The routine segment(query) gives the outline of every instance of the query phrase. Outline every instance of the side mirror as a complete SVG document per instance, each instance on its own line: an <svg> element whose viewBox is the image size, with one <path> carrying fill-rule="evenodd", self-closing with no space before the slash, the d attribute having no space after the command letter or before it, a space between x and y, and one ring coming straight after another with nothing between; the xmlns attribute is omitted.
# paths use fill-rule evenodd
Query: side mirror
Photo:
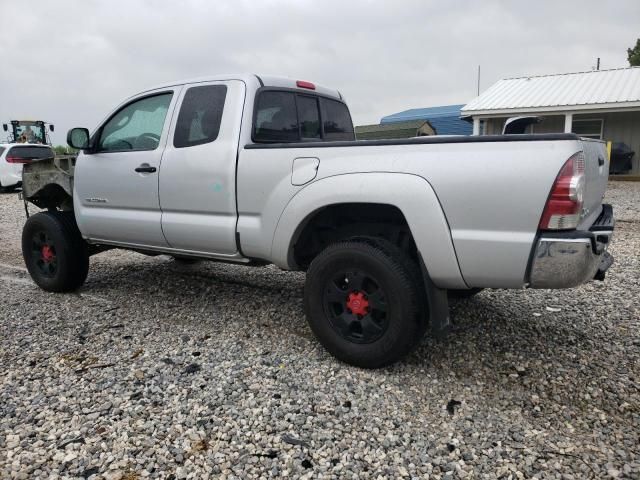
<svg viewBox="0 0 640 480"><path fill-rule="evenodd" d="M71 147L78 150L83 150L89 148L89 133L88 129L84 128L74 128L69 130L67 136L67 144Z"/></svg>
<svg viewBox="0 0 640 480"><path fill-rule="evenodd" d="M54 125L52 124L49 125L49 130L52 132L54 132Z"/></svg>
<svg viewBox="0 0 640 480"><path fill-rule="evenodd" d="M8 130L8 125L6 124L1 125L3 126L3 129L6 133Z"/></svg>

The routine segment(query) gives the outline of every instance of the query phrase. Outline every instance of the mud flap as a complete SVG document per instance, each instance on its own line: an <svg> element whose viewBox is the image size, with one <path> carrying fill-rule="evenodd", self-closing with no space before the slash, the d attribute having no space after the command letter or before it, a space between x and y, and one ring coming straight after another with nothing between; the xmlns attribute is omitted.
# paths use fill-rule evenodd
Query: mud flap
<svg viewBox="0 0 640 480"><path fill-rule="evenodd" d="M605 251L602 256L600 262L599 267L593 279L600 281L604 281L606 273L610 266L614 263L614 259L612 255Z"/></svg>
<svg viewBox="0 0 640 480"><path fill-rule="evenodd" d="M432 336L437 339L441 339L445 337L452 328L450 317L447 290L439 288L432 282L421 255L419 255L420 265L427 297L429 312L429 317Z"/></svg>

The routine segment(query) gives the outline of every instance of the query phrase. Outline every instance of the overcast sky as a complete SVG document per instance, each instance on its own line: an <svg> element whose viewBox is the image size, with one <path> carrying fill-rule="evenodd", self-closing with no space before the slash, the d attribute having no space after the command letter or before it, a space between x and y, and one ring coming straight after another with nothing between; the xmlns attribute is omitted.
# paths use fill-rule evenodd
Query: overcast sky
<svg viewBox="0 0 640 480"><path fill-rule="evenodd" d="M469 102L476 95L477 65L482 65L481 91L503 77L591 70L600 56L602 68L627 67L626 51L640 36L640 0L522 1L351 1L347 0L249 1L178 1L94 0L18 1L0 0L0 48L2 63L0 78L0 121L17 118L42 119L56 124L54 143L64 143L67 129L77 125L92 129L121 100L149 86L177 79L220 73L255 72L312 80L339 89L347 98L356 124L377 123L382 116L410 108Z"/></svg>

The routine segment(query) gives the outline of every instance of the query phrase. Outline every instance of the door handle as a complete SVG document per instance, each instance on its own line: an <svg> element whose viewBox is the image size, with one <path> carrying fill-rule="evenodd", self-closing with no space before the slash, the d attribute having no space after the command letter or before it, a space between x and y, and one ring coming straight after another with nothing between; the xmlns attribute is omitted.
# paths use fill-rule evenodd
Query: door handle
<svg viewBox="0 0 640 480"><path fill-rule="evenodd" d="M142 173L153 173L157 171L157 168L149 165L147 164L143 164L135 168L135 172Z"/></svg>
<svg viewBox="0 0 640 480"><path fill-rule="evenodd" d="M605 162L605 159L602 157L598 157L598 165L600 166L604 166Z"/></svg>

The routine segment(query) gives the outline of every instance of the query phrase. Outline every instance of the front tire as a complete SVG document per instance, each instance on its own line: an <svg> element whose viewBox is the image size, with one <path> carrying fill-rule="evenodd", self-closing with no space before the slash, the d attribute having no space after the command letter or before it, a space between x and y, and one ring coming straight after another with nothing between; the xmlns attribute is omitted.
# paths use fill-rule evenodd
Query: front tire
<svg viewBox="0 0 640 480"><path fill-rule="evenodd" d="M23 229L22 238L22 247L23 257L27 268L34 282L44 290L52 292L69 292L78 289L84 282L88 274L89 258L87 244L82 238L75 221L73 212L63 212L54 211L38 213L28 218Z"/></svg>
<svg viewBox="0 0 640 480"><path fill-rule="evenodd" d="M329 246L313 260L307 272L304 299L306 317L312 330L323 346L338 359L355 366L366 368L379 368L395 362L406 356L419 342L423 335L425 320L421 311L422 300L416 280L404 252L388 242L377 242L363 239L340 242Z"/></svg>

